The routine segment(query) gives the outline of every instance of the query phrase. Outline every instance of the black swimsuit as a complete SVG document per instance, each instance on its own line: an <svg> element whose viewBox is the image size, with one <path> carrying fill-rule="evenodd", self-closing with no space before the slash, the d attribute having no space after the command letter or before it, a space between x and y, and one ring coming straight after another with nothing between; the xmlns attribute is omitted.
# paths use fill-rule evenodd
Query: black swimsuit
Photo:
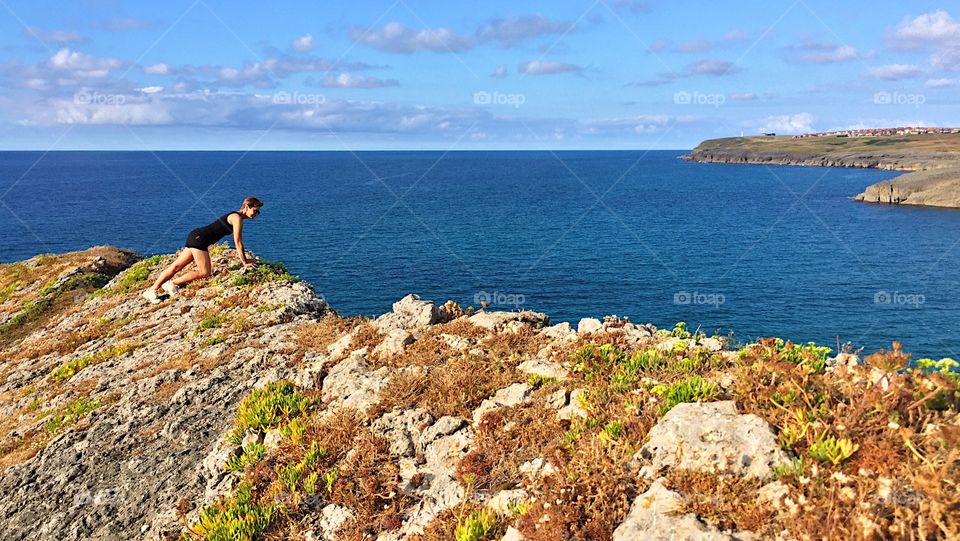
<svg viewBox="0 0 960 541"><path fill-rule="evenodd" d="M188 235L186 240L185 247L207 251L208 247L217 242L225 236L233 232L233 227L228 221L228 216L237 212L230 212L218 218L213 222L203 227L192 230Z"/></svg>

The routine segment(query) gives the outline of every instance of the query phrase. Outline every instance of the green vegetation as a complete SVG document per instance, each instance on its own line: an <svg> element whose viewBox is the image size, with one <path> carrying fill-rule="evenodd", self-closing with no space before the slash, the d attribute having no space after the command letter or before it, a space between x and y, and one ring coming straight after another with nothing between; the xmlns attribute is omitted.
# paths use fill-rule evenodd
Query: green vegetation
<svg viewBox="0 0 960 541"><path fill-rule="evenodd" d="M242 473L256 465L266 455L266 448L264 444L254 443L245 447L240 455L231 455L226 462L225 469L232 472Z"/></svg>
<svg viewBox="0 0 960 541"><path fill-rule="evenodd" d="M554 384L558 382L557 378L553 377L545 377L539 374L532 373L527 376L527 381L530 386L537 389L543 386L546 386Z"/></svg>
<svg viewBox="0 0 960 541"><path fill-rule="evenodd" d="M228 321L228 316L221 314L212 314L214 315L207 316L199 322L196 332L198 333L213 328L218 328Z"/></svg>
<svg viewBox="0 0 960 541"><path fill-rule="evenodd" d="M109 281L110 277L100 273L91 272L76 275L71 277L58 286L54 287L57 280L52 278L41 288L34 300L28 301L23 305L18 313L0 327L0 336L8 335L12 331L40 318L56 301L64 293L78 289L93 290L101 287Z"/></svg>
<svg viewBox="0 0 960 541"><path fill-rule="evenodd" d="M66 362L51 372L49 376L50 381L59 382L69 379L84 368L92 364L100 363L118 357L135 350L142 345L134 342L126 342L103 348L95 353L86 355Z"/></svg>
<svg viewBox="0 0 960 541"><path fill-rule="evenodd" d="M16 291L22 286L22 282L16 281L0 289L0 303L4 302Z"/></svg>
<svg viewBox="0 0 960 541"><path fill-rule="evenodd" d="M69 427L76 423L83 416L99 408L102 404L100 400L90 400L86 398L80 398L70 402L60 411L56 412L44 426L44 430L49 434L57 434L61 429Z"/></svg>
<svg viewBox="0 0 960 541"><path fill-rule="evenodd" d="M163 261L165 256L157 255L140 261L129 268L116 282L111 288L110 292L115 294L124 293L140 288L143 284L150 276L153 270Z"/></svg>
<svg viewBox="0 0 960 541"><path fill-rule="evenodd" d="M265 388L255 391L241 401L235 421L231 440L238 445L247 429L263 430L277 426L292 419L306 414L314 402L297 390L295 385L287 381L279 381L269 385Z"/></svg>
<svg viewBox="0 0 960 541"><path fill-rule="evenodd" d="M859 449L859 445L846 438L837 438L832 435L827 435L826 431L821 434L819 439L809 448L809 452L812 457L816 459L824 462L828 461L836 465L852 456Z"/></svg>
<svg viewBox="0 0 960 541"><path fill-rule="evenodd" d="M209 541L247 541L260 539L269 526L271 521L278 510L278 506L274 504L265 505L253 500L252 485L248 482L243 482L238 487L233 497L217 504L205 508L201 511L199 521L191 527L193 533L201 536Z"/></svg>
<svg viewBox="0 0 960 541"><path fill-rule="evenodd" d="M677 382L671 385L662 385L656 386L650 391L663 397L667 400L660 408L660 415L664 414L678 404L686 402L702 402L715 400L720 394L719 388L714 384L701 378L698 374L688 379Z"/></svg>
<svg viewBox="0 0 960 541"><path fill-rule="evenodd" d="M231 281L230 285L236 287L249 286L278 281L283 281L293 283L299 281L299 278L290 274L285 266L281 263L261 261L256 267L246 269Z"/></svg>
<svg viewBox="0 0 960 541"><path fill-rule="evenodd" d="M455 541L481 541L489 539L493 539L493 535L497 526L497 516L490 509L481 509L473 512L461 523L457 527L455 531Z"/></svg>
<svg viewBox="0 0 960 541"><path fill-rule="evenodd" d="M777 338L763 340L759 343L748 346L738 352L741 358L756 355L759 361L766 362L780 361L793 363L802 367L810 374L821 374L825 368L828 355L833 351L828 347L817 346L814 342L810 342L806 345L799 345Z"/></svg>
<svg viewBox="0 0 960 541"><path fill-rule="evenodd" d="M225 334L219 333L203 341L202 345L207 347L219 344L225 342L227 338Z"/></svg>

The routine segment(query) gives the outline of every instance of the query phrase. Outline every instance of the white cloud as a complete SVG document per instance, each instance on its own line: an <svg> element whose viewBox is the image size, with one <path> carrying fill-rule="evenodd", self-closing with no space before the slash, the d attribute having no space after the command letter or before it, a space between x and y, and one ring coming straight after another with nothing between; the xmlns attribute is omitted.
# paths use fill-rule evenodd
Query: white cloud
<svg viewBox="0 0 960 541"><path fill-rule="evenodd" d="M301 52L306 52L310 51L315 47L314 38L310 33L295 38L291 44L291 48L296 51Z"/></svg>
<svg viewBox="0 0 960 541"><path fill-rule="evenodd" d="M95 25L104 30L114 32L144 29L154 26L155 22L147 20L132 18L116 18L99 23Z"/></svg>
<svg viewBox="0 0 960 541"><path fill-rule="evenodd" d="M861 53L857 48L849 45L827 41L820 41L805 39L800 42L782 49L783 55L786 61L820 64L838 63L863 58L868 58L874 56L874 52Z"/></svg>
<svg viewBox="0 0 960 541"><path fill-rule="evenodd" d="M730 100L737 101L752 101L757 99L757 95L752 92L738 92L736 93L732 93L727 96Z"/></svg>
<svg viewBox="0 0 960 541"><path fill-rule="evenodd" d="M509 47L524 40L547 34L560 34L574 30L574 25L570 23L551 20L539 14L516 16L503 19L492 19L478 29L476 33L477 40L481 42L488 41L496 41L504 47Z"/></svg>
<svg viewBox="0 0 960 541"><path fill-rule="evenodd" d="M108 77L112 70L122 68L125 64L118 59L110 58L98 58L63 47L48 60L47 65L54 70L65 72L70 75L83 79L102 79Z"/></svg>
<svg viewBox="0 0 960 541"><path fill-rule="evenodd" d="M943 10L937 10L934 12L921 15L912 19L906 19L895 29L894 36L908 42L935 42L960 40L960 24L953 20L949 13Z"/></svg>
<svg viewBox="0 0 960 541"><path fill-rule="evenodd" d="M907 47L925 46L934 49L928 61L933 67L949 71L960 71L960 23L954 20L949 13L943 10L937 10L933 12L921 15L912 19L907 18L893 31L892 38L896 45Z"/></svg>
<svg viewBox="0 0 960 541"><path fill-rule="evenodd" d="M539 60L519 64L517 72L528 75L542 75L562 73L577 72L582 71L582 67L574 64L564 63L556 61L544 61Z"/></svg>
<svg viewBox="0 0 960 541"><path fill-rule="evenodd" d="M394 53L409 54L422 51L441 52L458 52L471 49L485 43L495 42L504 47L511 47L526 40L550 34L561 34L574 31L576 27L571 23L551 20L539 14L490 19L471 33L461 33L446 27L419 29L415 29L398 22L391 22L378 29L368 29L356 27L351 30L351 39L372 48Z"/></svg>
<svg viewBox="0 0 960 541"><path fill-rule="evenodd" d="M781 133L788 134L807 133L815 131L812 126L813 116L809 113L805 112L791 115L770 116L763 120L760 126L760 131L768 133Z"/></svg>
<svg viewBox="0 0 960 541"><path fill-rule="evenodd" d="M81 35L75 32L54 30L50 31L45 31L36 27L29 26L24 28L24 34L28 37L38 39L42 42L51 42L61 44L81 42L85 40Z"/></svg>
<svg viewBox="0 0 960 541"><path fill-rule="evenodd" d="M505 78L507 75L507 69L505 65L499 65L494 71L491 75L491 77L499 79Z"/></svg>
<svg viewBox="0 0 960 541"><path fill-rule="evenodd" d="M960 80L956 79L942 78L935 79L928 79L924 85L930 88L943 88L954 87L960 85Z"/></svg>
<svg viewBox="0 0 960 541"><path fill-rule="evenodd" d="M160 63L148 66L143 69L144 73L152 75L166 75L170 74L170 68L167 64L163 63Z"/></svg>
<svg viewBox="0 0 960 541"><path fill-rule="evenodd" d="M384 80L374 77L356 75L344 72L336 75L329 75L324 77L320 83L320 86L330 88L376 88L392 86L398 86L399 84L395 79Z"/></svg>
<svg viewBox="0 0 960 541"><path fill-rule="evenodd" d="M447 28L416 30L397 22L392 22L377 30L354 28L350 34L353 41L378 49L390 52L408 54L421 51L446 52L450 51L455 52L466 50L475 46L475 41L472 37L461 35Z"/></svg>
<svg viewBox="0 0 960 541"><path fill-rule="evenodd" d="M735 72L736 69L733 63L725 60L711 59L707 59L695 62L688 65L686 69L687 73L692 74L704 75L721 76L729 75Z"/></svg>
<svg viewBox="0 0 960 541"><path fill-rule="evenodd" d="M154 94L162 92L165 88L161 86L148 86L139 89L141 93L148 94Z"/></svg>
<svg viewBox="0 0 960 541"><path fill-rule="evenodd" d="M897 80L916 77L923 73L923 69L917 66L909 64L891 64L868 69L867 73L872 77L885 80Z"/></svg>

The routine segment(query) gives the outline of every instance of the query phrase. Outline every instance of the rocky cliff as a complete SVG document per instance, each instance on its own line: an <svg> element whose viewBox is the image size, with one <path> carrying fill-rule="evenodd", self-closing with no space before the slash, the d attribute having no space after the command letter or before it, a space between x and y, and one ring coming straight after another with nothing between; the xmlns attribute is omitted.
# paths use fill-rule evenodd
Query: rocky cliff
<svg viewBox="0 0 960 541"><path fill-rule="evenodd" d="M212 250L215 274L157 305L147 304L138 294L172 255L145 259L124 250L96 248L0 266L0 535L4 539L325 539L433 540L690 539L953 538L960 534L958 383L951 359L909 361L899 347L867 356L769 339L734 350L723 340L677 327L663 330L613 316L552 325L542 313L472 311L407 295L378 318L341 317L309 286L274 264L241 270L221 248Z"/></svg>
<svg viewBox="0 0 960 541"><path fill-rule="evenodd" d="M951 135L949 141L937 146L939 136L914 136L890 141L865 139L831 137L797 140L786 137L751 137L708 140L697 146L685 159L698 162L867 168L915 172L870 186L853 198L862 202L960 208L960 151L953 150L957 146ZM927 137L930 141L921 141L923 145L915 144L918 137Z"/></svg>

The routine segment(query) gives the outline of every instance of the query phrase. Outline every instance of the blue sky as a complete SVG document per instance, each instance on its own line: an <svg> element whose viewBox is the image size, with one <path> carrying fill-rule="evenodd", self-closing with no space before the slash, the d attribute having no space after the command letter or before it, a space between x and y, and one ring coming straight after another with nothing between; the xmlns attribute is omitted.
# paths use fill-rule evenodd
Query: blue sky
<svg viewBox="0 0 960 541"><path fill-rule="evenodd" d="M900 125L960 125L956 96L960 87L960 5L943 2L848 1L714 2L643 0L456 2L403 0L342 3L297 2L264 3L199 0L136 3L105 0L35 2L0 0L0 149L504 149L688 149L704 138L772 131L779 133Z"/></svg>

